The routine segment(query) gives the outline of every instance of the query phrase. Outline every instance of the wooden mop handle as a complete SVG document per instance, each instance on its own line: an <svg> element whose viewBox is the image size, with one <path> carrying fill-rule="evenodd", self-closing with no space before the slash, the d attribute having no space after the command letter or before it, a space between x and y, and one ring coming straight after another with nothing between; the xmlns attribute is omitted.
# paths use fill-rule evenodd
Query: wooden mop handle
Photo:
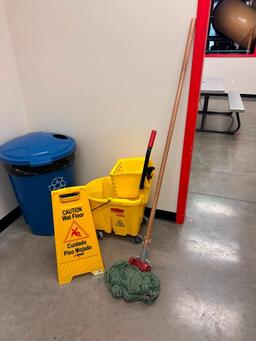
<svg viewBox="0 0 256 341"><path fill-rule="evenodd" d="M194 35L195 29L195 19L191 19L188 37L187 39L185 52L184 54L182 66L181 70L174 104L173 108L167 136L163 154L156 187L154 195L153 202L150 215L146 233L144 243L145 248L150 244L151 240L155 215L159 197L162 183L165 169L167 161L169 151L174 129L176 119L181 97L184 81L188 63Z"/></svg>

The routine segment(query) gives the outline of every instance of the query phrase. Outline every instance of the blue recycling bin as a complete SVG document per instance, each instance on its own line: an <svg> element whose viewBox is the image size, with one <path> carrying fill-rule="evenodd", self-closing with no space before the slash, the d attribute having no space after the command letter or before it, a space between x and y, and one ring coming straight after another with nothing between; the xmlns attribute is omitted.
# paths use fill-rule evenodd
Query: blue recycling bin
<svg viewBox="0 0 256 341"><path fill-rule="evenodd" d="M39 235L54 235L51 199L51 191L75 185L74 165L75 151L76 145L74 139L65 135L43 132L32 132L18 137L7 142L0 146L0 160L2 160L7 171L26 223L31 227L33 233Z"/></svg>

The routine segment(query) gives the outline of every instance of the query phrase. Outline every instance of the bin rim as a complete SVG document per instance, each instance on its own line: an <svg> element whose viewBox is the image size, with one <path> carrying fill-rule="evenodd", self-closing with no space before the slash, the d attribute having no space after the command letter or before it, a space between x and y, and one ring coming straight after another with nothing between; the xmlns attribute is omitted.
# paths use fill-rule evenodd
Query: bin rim
<svg viewBox="0 0 256 341"><path fill-rule="evenodd" d="M100 181L102 181L107 180L112 187L111 181L111 177L110 176L107 176L103 177L97 178L89 182L85 185L87 193L88 199L98 203L101 204L110 204L130 206L137 206L142 204L143 202L144 195L143 193L139 193L138 197L132 198L123 198L108 196L104 198L100 198L96 197L93 196L93 191L92 194L91 194L88 188L88 187L92 188L94 184Z"/></svg>
<svg viewBox="0 0 256 341"><path fill-rule="evenodd" d="M99 203L106 204L111 202L112 200L112 198L111 197L102 199L100 198L98 198L88 195L88 199Z"/></svg>
<svg viewBox="0 0 256 341"><path fill-rule="evenodd" d="M64 168L71 167L75 159L75 154L73 151L73 153L65 157L55 161L51 164L42 166L35 167L31 167L27 165L14 165L6 163L4 163L4 167L9 175L20 176L36 176L47 173L58 171Z"/></svg>
<svg viewBox="0 0 256 341"><path fill-rule="evenodd" d="M143 201L143 194L142 194L138 197L140 198L132 199L115 198L112 198L111 203L116 205L125 206L140 206Z"/></svg>
<svg viewBox="0 0 256 341"><path fill-rule="evenodd" d="M141 205L141 204L143 201L143 194L142 194L138 197L140 198L132 199L127 199L110 197L102 199L93 197L93 196L88 195L88 199L101 204L113 204L121 206L136 206Z"/></svg>
<svg viewBox="0 0 256 341"><path fill-rule="evenodd" d="M56 161L61 159L75 152L76 146L75 140L71 136L50 132L36 131L38 132L30 132L12 139L6 142L0 146L0 160L7 164L17 166L24 166L37 167L49 165Z"/></svg>

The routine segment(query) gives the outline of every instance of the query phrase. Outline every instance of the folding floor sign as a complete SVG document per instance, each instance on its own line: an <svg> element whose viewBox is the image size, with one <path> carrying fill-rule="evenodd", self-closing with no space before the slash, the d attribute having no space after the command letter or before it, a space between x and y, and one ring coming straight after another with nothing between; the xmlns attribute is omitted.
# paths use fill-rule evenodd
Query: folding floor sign
<svg viewBox="0 0 256 341"><path fill-rule="evenodd" d="M51 192L52 196L52 202L56 250L58 274L59 284L69 283L74 276L86 273L99 274L104 272L104 268L94 224L86 191L86 186L78 186L61 189Z"/></svg>

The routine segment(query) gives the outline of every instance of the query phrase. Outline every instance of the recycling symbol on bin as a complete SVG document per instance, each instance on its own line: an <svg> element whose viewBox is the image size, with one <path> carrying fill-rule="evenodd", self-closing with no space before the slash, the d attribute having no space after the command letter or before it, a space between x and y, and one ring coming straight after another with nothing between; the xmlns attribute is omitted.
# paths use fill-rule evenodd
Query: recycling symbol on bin
<svg viewBox="0 0 256 341"><path fill-rule="evenodd" d="M49 187L48 185L49 191L51 191L58 190L62 188L66 187L66 181L62 178L64 177L57 177L53 179L50 185Z"/></svg>

